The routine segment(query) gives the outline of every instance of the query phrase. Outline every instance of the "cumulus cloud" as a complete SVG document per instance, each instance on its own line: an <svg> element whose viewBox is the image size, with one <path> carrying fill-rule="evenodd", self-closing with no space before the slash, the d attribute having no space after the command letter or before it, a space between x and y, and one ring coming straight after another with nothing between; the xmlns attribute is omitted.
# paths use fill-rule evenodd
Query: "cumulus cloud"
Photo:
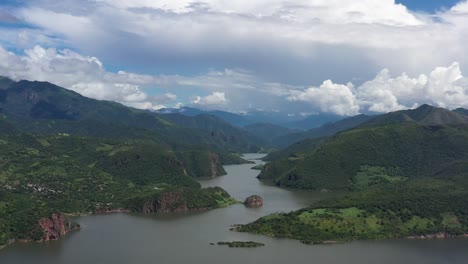
<svg viewBox="0 0 468 264"><path fill-rule="evenodd" d="M26 79L31 80L48 81L96 99L117 101L130 106L143 109L157 109L175 105L179 107L183 104L192 105L203 108L214 108L235 111L242 111L251 108L280 111L295 114L315 112L324 112L347 116L363 113L381 113L416 107L425 103L448 108L468 107L468 78L463 76L459 63L453 63L447 67L437 67L426 74L413 75L405 73L394 75L387 69L382 70L373 78L360 84L347 83L343 84L332 80L323 81L321 85L303 86L267 81L257 76L253 72L237 69L228 69L221 71L212 70L200 75L143 75L124 71L112 72L106 70L101 60L95 57L85 56L70 50L45 49L39 46L25 50L23 55L18 55L0 46L0 74L16 80ZM194 97L187 99L187 95L199 93L201 89L207 95Z"/></svg>
<svg viewBox="0 0 468 264"><path fill-rule="evenodd" d="M453 7L452 8L451 10L454 12L459 13L468 13L468 1L463 1L459 3Z"/></svg>
<svg viewBox="0 0 468 264"><path fill-rule="evenodd" d="M346 85L335 84L330 80L326 80L320 87L311 87L303 91L292 91L292 94L287 98L292 101L305 101L319 107L322 112L329 112L341 115L351 116L359 113L360 108L356 101L356 97L353 93L353 87L350 83Z"/></svg>
<svg viewBox="0 0 468 264"><path fill-rule="evenodd" d="M326 81L319 87L312 87L302 91L294 91L288 99L294 101L304 101L314 105L318 105L322 111L335 113L341 115L353 115L359 112L365 112L382 113L417 107L423 104L429 104L441 107L454 109L460 107L468 108L468 78L463 76L458 63L454 63L447 67L437 67L428 75L422 74L413 78L404 73L396 77L391 77L389 70L387 69L382 70L374 79L366 82L355 88L350 84L345 85L335 84L330 81Z"/></svg>
<svg viewBox="0 0 468 264"><path fill-rule="evenodd" d="M222 105L227 103L228 101L226 97L224 92L213 92L213 93L209 95L204 97L196 96L192 101L193 104L203 106L207 106Z"/></svg>
<svg viewBox="0 0 468 264"><path fill-rule="evenodd" d="M159 103L166 102L170 99L174 100L177 98L172 94L167 94L162 98L148 96L140 87L149 85L154 83L154 77L121 71L114 73L106 71L101 61L95 57L83 56L70 50L59 50L52 48L46 49L37 45L31 49L25 50L23 56L19 56L7 50L0 46L0 75L8 77L14 80L30 80L47 81L75 91L85 96L102 100L111 100L120 102L130 106L147 109L157 109L162 107Z"/></svg>

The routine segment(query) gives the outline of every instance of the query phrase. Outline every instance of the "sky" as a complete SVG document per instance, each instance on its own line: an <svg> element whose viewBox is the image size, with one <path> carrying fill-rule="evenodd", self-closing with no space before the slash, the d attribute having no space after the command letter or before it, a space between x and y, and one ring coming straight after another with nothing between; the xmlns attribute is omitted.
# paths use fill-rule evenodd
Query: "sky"
<svg viewBox="0 0 468 264"><path fill-rule="evenodd" d="M154 110L166 107L178 107L185 106L241 112L253 109L301 114L331 113L346 116L380 113L416 107L425 103L447 108L468 107L468 64L468 1L450 0L256 0L63 0L1 0L0 5L0 75L15 79L48 81L96 99L117 101L132 107Z"/></svg>

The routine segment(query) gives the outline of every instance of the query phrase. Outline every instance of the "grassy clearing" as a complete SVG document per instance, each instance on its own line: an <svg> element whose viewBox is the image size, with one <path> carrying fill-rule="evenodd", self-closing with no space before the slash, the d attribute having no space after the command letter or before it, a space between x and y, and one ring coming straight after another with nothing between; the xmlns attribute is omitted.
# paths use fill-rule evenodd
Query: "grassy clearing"
<svg viewBox="0 0 468 264"><path fill-rule="evenodd" d="M400 172L400 168L388 168L377 166L373 166L363 165L360 170L353 178L353 183L359 188L366 188L375 185L380 184L393 183L404 182L409 178L399 176Z"/></svg>

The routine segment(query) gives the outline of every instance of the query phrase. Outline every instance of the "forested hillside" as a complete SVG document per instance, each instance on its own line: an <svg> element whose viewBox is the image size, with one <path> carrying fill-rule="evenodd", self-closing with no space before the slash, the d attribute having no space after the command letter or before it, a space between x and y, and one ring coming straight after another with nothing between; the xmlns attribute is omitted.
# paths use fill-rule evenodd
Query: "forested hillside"
<svg viewBox="0 0 468 264"><path fill-rule="evenodd" d="M426 106L417 109L387 114L375 118L355 128L342 132L318 145L313 143L288 157L281 157L266 165L259 177L263 179L271 179L280 186L314 189L342 189L351 190L359 187L362 181L369 181L368 177L373 177L375 171L379 171L380 176L370 181L406 178L431 177L436 175L452 173L465 170L468 163L468 124L466 117L447 110Z"/></svg>
<svg viewBox="0 0 468 264"><path fill-rule="evenodd" d="M0 114L12 124L25 131L44 134L66 133L80 136L121 139L144 138L179 149L210 147L218 151L247 152L257 151L262 142L251 136L241 129L233 126L213 116L206 116L188 117L180 115L162 115L147 111L126 107L115 102L105 101L100 101L84 97L74 92L46 82L34 82L26 81L14 82L4 78L0 86Z"/></svg>
<svg viewBox="0 0 468 264"><path fill-rule="evenodd" d="M195 177L216 177L226 173L221 165L246 163L236 152L247 152L258 148L254 138L245 132L211 116L190 117L166 116L126 107L117 103L90 99L73 92L49 83L23 81L15 82L3 77L0 81L0 246L14 239L33 240L45 240L58 238L74 227L62 214L88 213L113 211L166 212L210 209L229 205L236 202L221 188L201 189ZM59 222L61 226L50 227Z"/></svg>
<svg viewBox="0 0 468 264"><path fill-rule="evenodd" d="M250 232L278 237L286 237L300 240L307 244L314 243L333 243L359 239L412 238L441 238L463 236L468 233L468 124L466 116L444 109L424 105L417 109L395 112L375 117L357 127L342 132L328 139L311 139L283 150L283 155L289 153L288 157L281 156L264 166L259 178L273 181L280 186L321 190L335 190L348 191L346 195L317 202L310 207L295 212L275 214L261 218L255 222L235 228L237 231Z"/></svg>

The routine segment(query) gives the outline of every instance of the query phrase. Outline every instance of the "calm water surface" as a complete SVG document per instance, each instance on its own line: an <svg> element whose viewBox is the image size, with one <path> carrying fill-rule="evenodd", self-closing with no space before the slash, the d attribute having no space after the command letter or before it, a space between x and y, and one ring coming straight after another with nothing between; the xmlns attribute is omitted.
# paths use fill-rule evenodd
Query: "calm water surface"
<svg viewBox="0 0 468 264"><path fill-rule="evenodd" d="M280 189L260 182L255 178L259 171L251 170L252 164L245 165L225 166L228 175L209 180L200 181L204 187L215 186L223 187L234 197L241 200L253 194L261 195L264 199L265 205L259 209L248 209L241 205L199 213L155 215L122 214L102 215L74 218L82 226L82 230L71 234L60 240L46 243L15 244L0 251L0 264L16 263L21 264L127 264L166 263L170 264L187 263L196 264L219 263L233 264L264 263L272 264L281 263L348 263L352 264L373 263L391 264L396 263L426 264L455 263L468 263L468 239L410 241L406 240L353 242L348 244L308 246L293 240L272 238L229 231L229 225L247 223L270 213L283 211L287 212L306 206L315 200L323 198L323 194L311 192ZM252 240L265 243L265 247L248 249L211 246L209 242L230 241L235 240ZM256 159L263 156L255 154L246 154L247 159Z"/></svg>

